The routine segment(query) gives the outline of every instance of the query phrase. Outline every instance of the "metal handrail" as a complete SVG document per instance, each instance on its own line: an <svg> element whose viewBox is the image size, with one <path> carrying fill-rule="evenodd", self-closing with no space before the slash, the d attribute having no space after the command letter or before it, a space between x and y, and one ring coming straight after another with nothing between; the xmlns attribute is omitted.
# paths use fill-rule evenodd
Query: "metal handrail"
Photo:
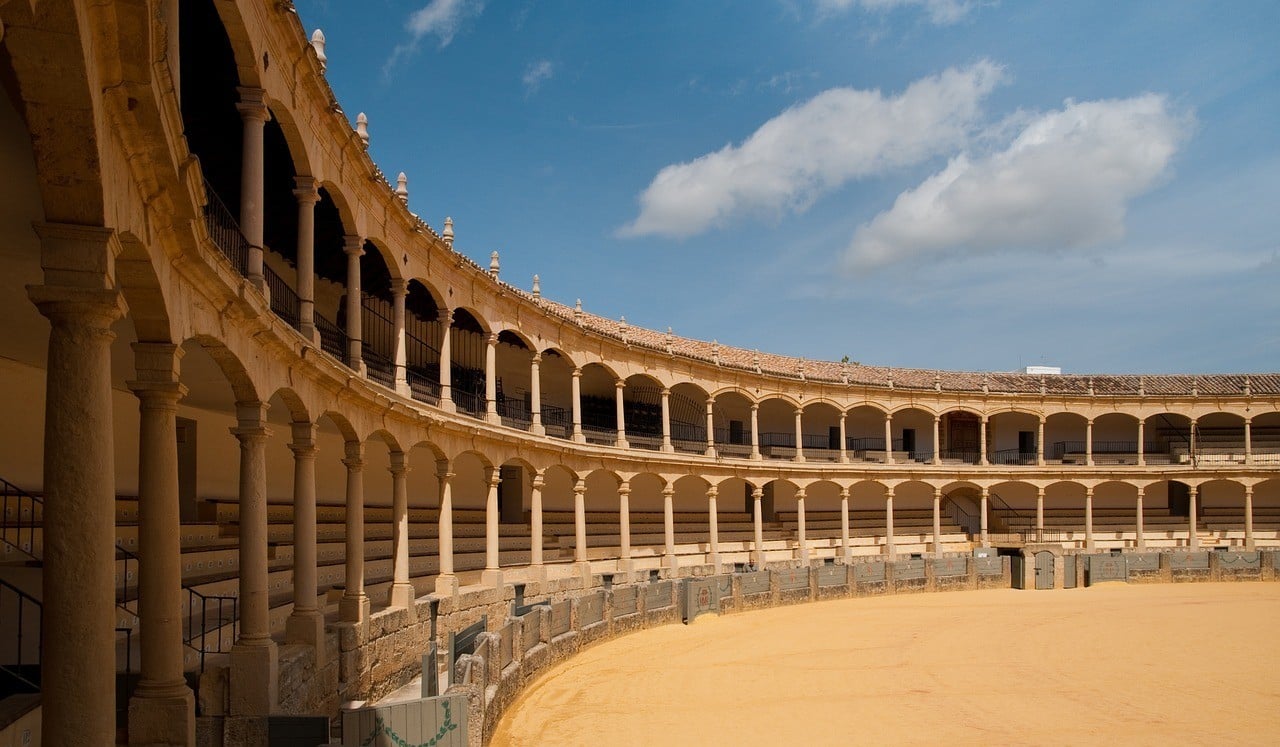
<svg viewBox="0 0 1280 747"><path fill-rule="evenodd" d="M321 347L323 351L329 354L341 362L349 365L347 360L348 348L348 340L346 332L321 314L314 314L314 320L321 339Z"/></svg>
<svg viewBox="0 0 1280 747"><path fill-rule="evenodd" d="M207 198L204 212L206 228L210 238L242 276L248 276L249 244L231 211L227 208L206 178L203 184Z"/></svg>
<svg viewBox="0 0 1280 747"><path fill-rule="evenodd" d="M441 389L438 379L432 378L429 374L413 368L407 368L406 377L410 387L412 398L431 404L439 404Z"/></svg>
<svg viewBox="0 0 1280 747"><path fill-rule="evenodd" d="M43 610L42 603L36 598L4 580L0 580L0 610L12 609L15 604L4 604L2 599L6 590L15 597L17 616L16 626L7 623L0 627L15 631L16 647L13 660L7 663L0 663L0 670L36 691L40 690L39 673L42 657L42 620ZM28 604L34 608L36 616L35 634L37 638L36 659L32 664L36 672L34 679L28 677L23 668L29 665L25 662L23 640L27 627L24 623ZM2 657L7 661L10 657Z"/></svg>
<svg viewBox="0 0 1280 747"><path fill-rule="evenodd" d="M185 587L188 593L186 629L183 643L198 654L200 663L200 672L204 671L207 654L230 652L230 646L224 646L222 629L229 622L231 626L231 640L235 639L238 626L238 597L204 595L193 588ZM214 618L215 625L209 626L211 603L216 611ZM211 633L215 639L212 647L208 644ZM224 613L229 606L231 614L229 620ZM196 627L197 610L199 623Z"/></svg>
<svg viewBox="0 0 1280 747"><path fill-rule="evenodd" d="M35 561L40 559L35 551L36 529L41 525L36 521L37 507L42 507L42 501L0 477L0 536L1 541Z"/></svg>
<svg viewBox="0 0 1280 747"><path fill-rule="evenodd" d="M287 283L284 279L269 266L264 265L264 275L270 298L270 307L275 314L285 320L288 324L296 329L300 329L300 300L298 295Z"/></svg>

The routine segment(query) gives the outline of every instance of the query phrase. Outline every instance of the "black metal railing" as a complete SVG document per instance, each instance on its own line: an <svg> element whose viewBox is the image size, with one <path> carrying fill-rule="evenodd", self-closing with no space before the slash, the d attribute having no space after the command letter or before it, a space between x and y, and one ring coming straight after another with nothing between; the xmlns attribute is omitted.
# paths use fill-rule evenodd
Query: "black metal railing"
<svg viewBox="0 0 1280 747"><path fill-rule="evenodd" d="M335 324L320 314L315 314L314 318L316 326L321 338L321 346L322 350L347 365L348 349L348 338L346 332Z"/></svg>
<svg viewBox="0 0 1280 747"><path fill-rule="evenodd" d="M36 534L40 524L36 517L42 511L42 501L0 477L0 510L4 511L0 517L0 538L7 545L34 560L39 560L36 550Z"/></svg>
<svg viewBox="0 0 1280 747"><path fill-rule="evenodd" d="M500 398L495 404L498 415L503 421L505 425L527 430L532 422L532 414L530 405L521 398L513 397Z"/></svg>
<svg viewBox="0 0 1280 747"><path fill-rule="evenodd" d="M395 366L391 361L375 351L361 347L361 357L365 364L368 378L390 388L395 388Z"/></svg>
<svg viewBox="0 0 1280 747"><path fill-rule="evenodd" d="M186 627L184 633L184 644L193 650L199 658L200 671L204 671L207 654L228 653L235 638L238 625L238 597L205 595L187 586L188 593ZM226 625L231 625L230 636L224 637L223 630Z"/></svg>
<svg viewBox="0 0 1280 747"><path fill-rule="evenodd" d="M139 589L138 584L139 556L123 547L116 545L115 550L115 558L120 567L118 569L121 574L116 590L117 600L117 606L132 614L136 614L125 605L137 599Z"/></svg>
<svg viewBox="0 0 1280 747"><path fill-rule="evenodd" d="M989 455L990 463L997 465L1036 465L1038 461L1038 453L1033 453L1023 452L1016 448L1014 449L997 450Z"/></svg>
<svg viewBox="0 0 1280 747"><path fill-rule="evenodd" d="M207 179L204 184L207 200L204 212L206 227L211 239L238 272L244 276L248 276L249 243L243 234L234 216L221 200Z"/></svg>
<svg viewBox="0 0 1280 747"><path fill-rule="evenodd" d="M968 534L972 537L981 534L981 519L965 510L952 499L947 502L947 508L948 514L952 521Z"/></svg>
<svg viewBox="0 0 1280 747"><path fill-rule="evenodd" d="M571 410L562 407L544 404L543 403L541 413L542 424L549 435L565 438L571 437L572 433Z"/></svg>
<svg viewBox="0 0 1280 747"><path fill-rule="evenodd" d="M39 692L42 642L42 605L40 601L10 583L0 580L0 628L9 632L0 638L4 650L0 650L0 671L20 689L28 689L32 692ZM10 634L13 642L10 648ZM34 636L34 645L30 642Z"/></svg>
<svg viewBox="0 0 1280 747"><path fill-rule="evenodd" d="M453 400L459 411L481 418L487 413L487 401L484 394L469 391L454 387L451 391Z"/></svg>
<svg viewBox="0 0 1280 747"><path fill-rule="evenodd" d="M439 405L441 388L439 381L422 371L410 368L405 371L412 397L416 400L435 405Z"/></svg>
<svg viewBox="0 0 1280 747"><path fill-rule="evenodd" d="M970 464L977 464L980 459L980 451L976 449L943 449L940 453L942 459L957 461Z"/></svg>
<svg viewBox="0 0 1280 747"><path fill-rule="evenodd" d="M275 314L285 320L288 324L296 329L300 328L300 300L293 288L269 266L264 266L264 274L266 283L270 296L270 307Z"/></svg>

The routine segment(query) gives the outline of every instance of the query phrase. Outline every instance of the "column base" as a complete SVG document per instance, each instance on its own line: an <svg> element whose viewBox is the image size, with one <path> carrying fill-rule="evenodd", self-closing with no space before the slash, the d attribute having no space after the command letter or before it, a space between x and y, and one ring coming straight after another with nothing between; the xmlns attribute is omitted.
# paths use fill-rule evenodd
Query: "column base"
<svg viewBox="0 0 1280 747"><path fill-rule="evenodd" d="M718 456L716 449L712 448L707 448L704 453L704 455L711 458L715 458Z"/></svg>
<svg viewBox="0 0 1280 747"><path fill-rule="evenodd" d="M459 583L457 577L452 574L442 575L437 576L435 584L435 594L442 596L453 596L457 594L459 589Z"/></svg>
<svg viewBox="0 0 1280 747"><path fill-rule="evenodd" d="M675 450L673 445L669 443L664 443L661 447L661 451L664 453L674 453Z"/></svg>
<svg viewBox="0 0 1280 747"><path fill-rule="evenodd" d="M404 608L409 612L411 618L415 617L416 606L414 602L416 598L416 589L412 584L404 583L393 584L389 593L389 607Z"/></svg>
<svg viewBox="0 0 1280 747"><path fill-rule="evenodd" d="M286 642L293 644L302 644L311 646L315 652L316 668L321 669L325 664L325 642L324 619L318 610L300 612L294 612L286 619Z"/></svg>
<svg viewBox="0 0 1280 747"><path fill-rule="evenodd" d="M481 583L486 586L500 589L503 584L503 572L498 569L487 569L482 572Z"/></svg>
<svg viewBox="0 0 1280 747"><path fill-rule="evenodd" d="M572 434L571 440L576 443L586 443L586 439L584 434L580 431Z"/></svg>
<svg viewBox="0 0 1280 747"><path fill-rule="evenodd" d="M763 459L762 453L758 452L754 452L750 455L750 459L753 460L759 461Z"/></svg>
<svg viewBox="0 0 1280 747"><path fill-rule="evenodd" d="M529 432L534 435L541 436L546 435L545 427L539 424L535 424L530 426Z"/></svg>
<svg viewBox="0 0 1280 747"><path fill-rule="evenodd" d="M400 395L406 398L411 398L412 392L407 380L398 380L395 381L395 391Z"/></svg>
<svg viewBox="0 0 1280 747"><path fill-rule="evenodd" d="M128 703L128 728L130 745L147 745L184 746L195 744L195 709L193 692L184 684L179 683L164 693L144 694L142 684Z"/></svg>
<svg viewBox="0 0 1280 747"><path fill-rule="evenodd" d="M232 715L247 716L267 716L278 709L278 652L276 644L268 639L265 643L244 644L238 643L233 646L230 655L231 670L230 693L230 711Z"/></svg>
<svg viewBox="0 0 1280 747"><path fill-rule="evenodd" d="M320 347L322 343L318 329L313 322L302 322L299 330L302 336L310 341L315 347Z"/></svg>
<svg viewBox="0 0 1280 747"><path fill-rule="evenodd" d="M438 406L441 410L452 413L457 412L456 403L453 402L450 395L446 392L442 392Z"/></svg>
<svg viewBox="0 0 1280 747"><path fill-rule="evenodd" d="M676 555L672 554L664 554L662 566L664 568L674 571L678 570L678 559Z"/></svg>
<svg viewBox="0 0 1280 747"><path fill-rule="evenodd" d="M501 419L496 411L486 412L485 421L491 424L497 425L501 425Z"/></svg>
<svg viewBox="0 0 1280 747"><path fill-rule="evenodd" d="M574 573L582 579L584 588L590 587L592 580L592 572L590 563L586 561L579 561L574 563Z"/></svg>
<svg viewBox="0 0 1280 747"><path fill-rule="evenodd" d="M344 595L339 602L339 617L342 622L360 622L368 619L371 611L371 601L366 594L362 593L358 595Z"/></svg>
<svg viewBox="0 0 1280 747"><path fill-rule="evenodd" d="M629 442L624 438L620 439L616 439L615 444L616 448L624 448L622 449L630 448Z"/></svg>

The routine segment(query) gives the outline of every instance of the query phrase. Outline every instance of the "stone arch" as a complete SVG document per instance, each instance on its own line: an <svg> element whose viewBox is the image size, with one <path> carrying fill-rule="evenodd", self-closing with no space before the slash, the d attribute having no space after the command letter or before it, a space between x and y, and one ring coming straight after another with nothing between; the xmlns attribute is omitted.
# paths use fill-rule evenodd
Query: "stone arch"
<svg viewBox="0 0 1280 747"><path fill-rule="evenodd" d="M128 305L128 315L132 320L139 341L169 343L176 337L168 309L167 295L172 292L168 284L161 283L155 271L155 266L146 245L131 232L122 232L119 236L121 250L115 260L117 284Z"/></svg>
<svg viewBox="0 0 1280 747"><path fill-rule="evenodd" d="M197 344L213 359L229 383L237 402L253 402L264 401L260 397L258 388L240 358L222 341L208 334L197 334L188 338L183 344L190 342Z"/></svg>

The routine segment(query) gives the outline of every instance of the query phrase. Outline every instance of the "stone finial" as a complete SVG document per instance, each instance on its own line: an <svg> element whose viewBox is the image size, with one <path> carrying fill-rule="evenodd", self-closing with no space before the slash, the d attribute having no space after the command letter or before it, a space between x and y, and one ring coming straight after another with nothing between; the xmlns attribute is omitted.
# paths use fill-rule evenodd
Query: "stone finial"
<svg viewBox="0 0 1280 747"><path fill-rule="evenodd" d="M499 256L499 252L495 250L490 254L489 273L492 279L498 279L500 269Z"/></svg>
<svg viewBox="0 0 1280 747"><path fill-rule="evenodd" d="M988 376L984 373L981 385L983 394L989 394L989 385Z"/></svg>
<svg viewBox="0 0 1280 747"><path fill-rule="evenodd" d="M1138 389L1138 396L1145 396L1145 376L1139 376Z"/></svg>
<svg viewBox="0 0 1280 747"><path fill-rule="evenodd" d="M841 380L844 385L848 385L849 379L848 367L847 363L842 363L840 375L841 375Z"/></svg>
<svg viewBox="0 0 1280 747"><path fill-rule="evenodd" d="M712 349L712 358L715 365L720 365L720 352L719 347L718 340L713 340Z"/></svg>
<svg viewBox="0 0 1280 747"><path fill-rule="evenodd" d="M446 217L442 234L442 238L447 247L452 248L454 241L454 229L453 222L451 217Z"/></svg>
<svg viewBox="0 0 1280 747"><path fill-rule="evenodd" d="M797 369L798 376L801 381L806 381L806 372L805 368L804 361L800 361L798 364Z"/></svg>
<svg viewBox="0 0 1280 747"><path fill-rule="evenodd" d="M356 127L356 132L365 147L368 147L370 139L368 129L368 117L363 111L357 114Z"/></svg>
<svg viewBox="0 0 1280 747"><path fill-rule="evenodd" d="M1245 397L1251 396L1251 377L1246 376L1244 382L1243 389L1243 393Z"/></svg>
<svg viewBox="0 0 1280 747"><path fill-rule="evenodd" d="M936 392L941 392L941 379L939 373L935 372L934 379L934 388Z"/></svg>
<svg viewBox="0 0 1280 747"><path fill-rule="evenodd" d="M890 390L894 389L894 381L891 375L887 379L887 386Z"/></svg>
<svg viewBox="0 0 1280 747"><path fill-rule="evenodd" d="M1191 397L1198 397L1198 377L1194 377L1192 384Z"/></svg>
<svg viewBox="0 0 1280 747"><path fill-rule="evenodd" d="M576 301L574 309L574 318L576 322L580 324L582 323L583 311L582 302L579 297Z"/></svg>
<svg viewBox="0 0 1280 747"><path fill-rule="evenodd" d="M322 72L327 69L327 58L325 52L326 39L321 29L317 28L313 33L311 37L310 42L316 54L317 59Z"/></svg>
<svg viewBox="0 0 1280 747"><path fill-rule="evenodd" d="M408 199L407 176L402 170L397 177L397 185L395 189L395 192L402 202L407 203Z"/></svg>
<svg viewBox="0 0 1280 747"><path fill-rule="evenodd" d="M752 361L753 366L755 373L760 374L761 372L760 358L758 349L753 352Z"/></svg>
<svg viewBox="0 0 1280 747"><path fill-rule="evenodd" d="M538 274L534 274L532 282L532 294L535 299L540 298L541 294L540 287L540 278Z"/></svg>
<svg viewBox="0 0 1280 747"><path fill-rule="evenodd" d="M1094 381L1093 377L1089 377L1087 381L1088 387L1088 396L1095 396L1096 392L1095 391Z"/></svg>
<svg viewBox="0 0 1280 747"><path fill-rule="evenodd" d="M667 329L664 341L667 354L673 354L673 331L670 325Z"/></svg>
<svg viewBox="0 0 1280 747"><path fill-rule="evenodd" d="M1040 393L1043 397L1047 392L1046 378L1042 375L1040 378Z"/></svg>

